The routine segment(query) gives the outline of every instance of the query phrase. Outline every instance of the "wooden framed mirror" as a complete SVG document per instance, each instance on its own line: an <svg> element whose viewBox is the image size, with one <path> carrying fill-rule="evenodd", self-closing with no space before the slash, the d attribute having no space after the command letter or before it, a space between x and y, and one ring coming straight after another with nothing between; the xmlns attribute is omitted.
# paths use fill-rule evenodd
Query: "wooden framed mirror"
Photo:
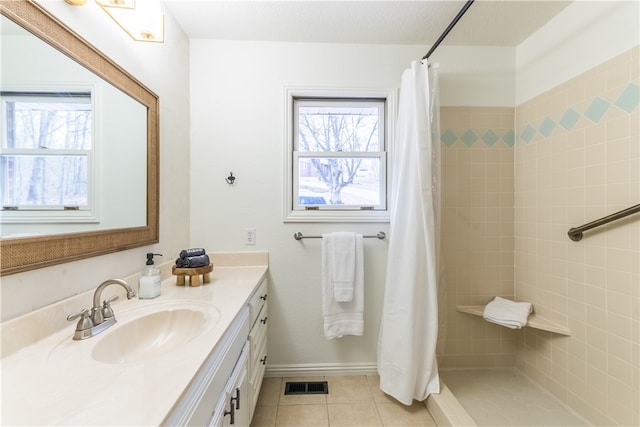
<svg viewBox="0 0 640 427"><path fill-rule="evenodd" d="M147 245L157 243L159 238L159 101L156 95L118 65L67 27L39 5L30 0L0 1L0 14L96 75L146 108L146 142L143 134L140 144L146 144L146 165L140 165L146 169L146 224L121 225L112 229L94 230L33 235L29 237L5 237L0 239L0 275L7 275ZM117 164L106 165L101 163L102 168L118 168ZM127 209L126 204L118 209ZM106 139L103 144L110 143ZM123 158L128 153L122 153Z"/></svg>

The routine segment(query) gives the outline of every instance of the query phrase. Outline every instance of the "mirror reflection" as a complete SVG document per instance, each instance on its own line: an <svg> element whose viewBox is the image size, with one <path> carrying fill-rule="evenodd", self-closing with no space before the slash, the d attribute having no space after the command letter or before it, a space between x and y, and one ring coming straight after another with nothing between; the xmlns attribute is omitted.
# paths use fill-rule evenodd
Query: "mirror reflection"
<svg viewBox="0 0 640 427"><path fill-rule="evenodd" d="M86 68L3 16L0 20L2 57L1 68L0 175L2 179L0 186L0 229L3 238L46 235L144 226L147 222L147 107L104 80Z"/></svg>
<svg viewBox="0 0 640 427"><path fill-rule="evenodd" d="M33 0L16 0L11 2L0 1L0 47L2 54L0 88L7 100L0 103L4 110L0 116L0 143L3 166L0 193L1 213L0 276L7 275L157 243L159 239L159 109L158 96L125 70L72 31ZM4 197L11 192L19 196Z"/></svg>

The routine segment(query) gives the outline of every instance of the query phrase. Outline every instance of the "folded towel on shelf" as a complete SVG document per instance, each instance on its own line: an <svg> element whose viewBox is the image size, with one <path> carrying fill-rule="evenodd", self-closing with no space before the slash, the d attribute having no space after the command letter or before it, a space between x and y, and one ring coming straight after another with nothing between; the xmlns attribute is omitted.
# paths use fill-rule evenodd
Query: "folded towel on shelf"
<svg viewBox="0 0 640 427"><path fill-rule="evenodd" d="M176 266L182 268L194 268L206 266L210 265L210 260L207 254L195 256L179 257L176 261Z"/></svg>
<svg viewBox="0 0 640 427"><path fill-rule="evenodd" d="M342 274L334 275L335 261L334 252L336 240L333 232L332 234L323 234L322 245L322 310L324 321L324 334L326 339L338 338L344 335L355 335L359 336L363 335L364 323L363 317L364 307L363 278L364 277L362 235L354 235L353 274L353 282L350 301L340 301L336 298L335 277L342 278L347 276ZM337 293L344 298L344 290L339 287ZM340 268L342 261L338 263Z"/></svg>
<svg viewBox="0 0 640 427"><path fill-rule="evenodd" d="M494 323L514 329L519 329L526 326L529 314L533 312L533 307L531 303L525 302L516 302L497 296L493 300L486 305L483 314L484 319L490 322Z"/></svg>

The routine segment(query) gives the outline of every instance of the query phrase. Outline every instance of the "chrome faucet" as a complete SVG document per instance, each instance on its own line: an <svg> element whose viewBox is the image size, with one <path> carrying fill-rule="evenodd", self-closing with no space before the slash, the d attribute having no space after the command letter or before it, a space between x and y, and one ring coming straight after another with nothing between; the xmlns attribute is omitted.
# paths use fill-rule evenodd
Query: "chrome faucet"
<svg viewBox="0 0 640 427"><path fill-rule="evenodd" d="M100 305L101 295L104 289L111 284L116 284L122 286L127 292L127 299L135 298L136 294L135 292L123 279L109 279L99 285L94 293L93 300L93 307L91 311L91 316L94 326L101 324L108 318L113 318L113 312L109 304L119 298L117 296L103 302L103 306Z"/></svg>
<svg viewBox="0 0 640 427"><path fill-rule="evenodd" d="M127 292L127 300L136 297L135 291L122 279L109 279L99 285L94 293L93 300L93 306L91 310L85 309L78 313L72 314L67 317L67 320L71 321L79 318L73 338L75 340L82 340L96 335L116 323L114 313L110 305L113 301L117 300L119 296L114 296L100 304L101 296L104 289L111 284L116 284L122 286Z"/></svg>

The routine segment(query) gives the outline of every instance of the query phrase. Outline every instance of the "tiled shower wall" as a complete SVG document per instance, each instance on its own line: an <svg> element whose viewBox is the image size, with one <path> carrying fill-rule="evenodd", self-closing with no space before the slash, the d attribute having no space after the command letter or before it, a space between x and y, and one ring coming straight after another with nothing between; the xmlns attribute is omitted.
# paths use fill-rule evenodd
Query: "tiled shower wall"
<svg viewBox="0 0 640 427"><path fill-rule="evenodd" d="M456 305L485 305L495 294L513 298L514 285L513 268L514 241L513 237L514 157L514 108L478 107L441 107L442 175L442 241L446 281L446 298L440 298L440 305L446 305L446 327L441 330L441 344L438 350L440 367L486 367L514 365L516 337L514 331L485 322L482 318L457 312Z"/></svg>
<svg viewBox="0 0 640 427"><path fill-rule="evenodd" d="M640 425L640 222L638 215L586 233L583 240L575 243L567 238L567 230L640 202L640 110L639 51L638 47L612 59L517 107L516 113L515 178L515 291L517 299L531 301L538 313L568 327L573 335L567 337L527 328L518 334L517 365L523 371L596 425Z"/></svg>

